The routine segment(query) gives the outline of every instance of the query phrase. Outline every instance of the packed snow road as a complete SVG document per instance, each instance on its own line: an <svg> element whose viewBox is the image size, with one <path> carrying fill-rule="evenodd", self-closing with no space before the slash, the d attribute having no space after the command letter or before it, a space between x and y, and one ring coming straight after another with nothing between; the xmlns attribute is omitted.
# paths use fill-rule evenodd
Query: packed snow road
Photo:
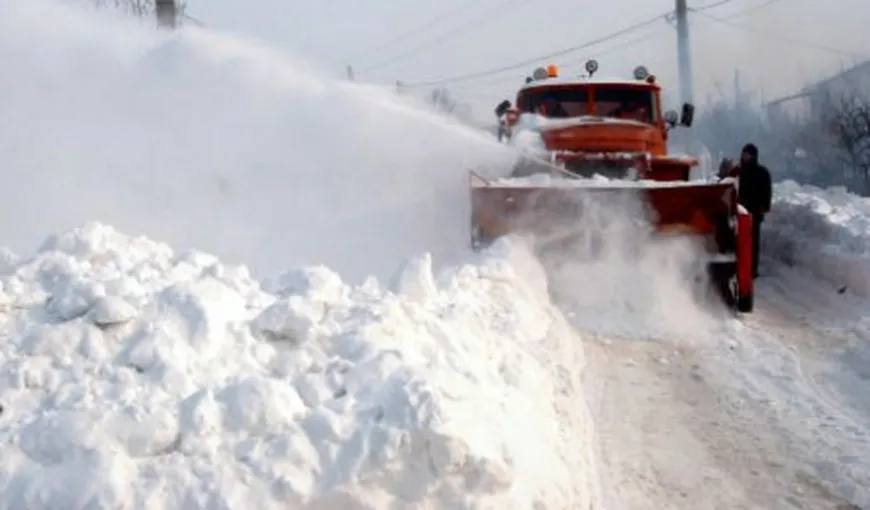
<svg viewBox="0 0 870 510"><path fill-rule="evenodd" d="M793 352L797 344L819 335L814 331L779 339L763 335L747 340L755 345L743 345L744 340L720 340L721 345L706 347L662 340L611 339L587 341L584 345L589 365L584 380L599 440L598 458L604 486L610 489L609 500L619 503L613 508L651 509L716 508L754 509L853 508L845 505L866 501L867 471L865 451L869 417L852 421L844 416L859 414L854 405L832 404L827 394L802 373L775 372L777 366L787 362L806 363L813 359ZM762 359L753 355L758 348L779 350ZM749 328L767 329L765 324L753 324Z"/></svg>
<svg viewBox="0 0 870 510"><path fill-rule="evenodd" d="M662 336L638 331L634 334L593 333L580 310L564 307L583 341L587 362L583 382L597 434L597 456L607 508L656 509L857 509L870 507L870 406L866 397L870 387L870 337L866 315L868 300L844 292L842 288L771 260L765 276L758 281L758 312L735 321L711 314L709 327Z"/></svg>

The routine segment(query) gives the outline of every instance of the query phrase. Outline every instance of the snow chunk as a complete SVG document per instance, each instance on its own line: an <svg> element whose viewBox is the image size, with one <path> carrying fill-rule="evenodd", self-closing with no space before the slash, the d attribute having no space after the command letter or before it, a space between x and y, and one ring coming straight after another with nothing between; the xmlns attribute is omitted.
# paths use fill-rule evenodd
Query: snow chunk
<svg viewBox="0 0 870 510"><path fill-rule="evenodd" d="M431 254L427 254L411 260L400 270L395 280L393 287L393 291L399 295L409 300L419 302L423 302L434 297L437 291L432 270L432 261Z"/></svg>
<svg viewBox="0 0 870 510"><path fill-rule="evenodd" d="M272 341L284 341L297 345L315 337L315 328L323 318L325 313L324 304L298 296L289 296L278 301L265 310L252 321L252 329L266 339Z"/></svg>
<svg viewBox="0 0 870 510"><path fill-rule="evenodd" d="M299 295L306 295L322 301L329 301L345 294L347 289L340 276L328 268L319 266L281 273L277 278L267 280L262 287L269 292L280 296Z"/></svg>
<svg viewBox="0 0 870 510"><path fill-rule="evenodd" d="M296 419L305 412L305 406L293 387L285 383L263 378L250 378L223 388L216 396L216 400L222 404L225 410L225 416L224 420L226 428L231 431L245 430L255 434L259 434Z"/></svg>
<svg viewBox="0 0 870 510"><path fill-rule="evenodd" d="M88 318L96 325L102 327L107 327L122 324L128 322L134 318L138 312L135 307L122 297L112 296L106 296L96 300L91 307L88 313Z"/></svg>

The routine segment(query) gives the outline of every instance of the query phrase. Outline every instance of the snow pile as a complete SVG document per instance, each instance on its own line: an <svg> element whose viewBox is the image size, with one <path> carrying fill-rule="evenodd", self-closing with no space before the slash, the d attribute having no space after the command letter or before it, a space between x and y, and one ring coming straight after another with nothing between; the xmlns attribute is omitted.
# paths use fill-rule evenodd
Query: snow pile
<svg viewBox="0 0 870 510"><path fill-rule="evenodd" d="M863 295L870 296L870 199L857 196L839 187L826 189L800 185L792 181L784 181L774 185L774 202L771 212L762 224L762 250L767 256L791 265L801 265L807 267L818 276Z"/></svg>
<svg viewBox="0 0 870 510"><path fill-rule="evenodd" d="M467 170L490 166L510 168L514 155L488 135L414 106L391 91L326 78L295 57L254 41L190 27L172 34L154 31L153 25L82 10L63 2L43 0L0 1L0 112L0 165L4 179L0 199L0 240L21 252L33 249L43 232L65 231L93 219L163 240L177 247L205 249L232 263L247 263L259 274L323 262L357 283L369 274L390 275L409 256L431 249L438 261L457 262L465 258L468 237Z"/></svg>
<svg viewBox="0 0 870 510"><path fill-rule="evenodd" d="M428 255L411 261L387 290L371 279L353 288L324 266L287 273L261 286L244 267L225 266L212 256L197 252L175 253L167 246L142 238L129 238L102 224L91 224L49 240L33 257L21 260L5 253L0 288L2 340L0 344L0 456L0 507L36 510L53 508L210 508L257 509L316 508L590 508L596 491L582 395L572 381L583 363L570 343L552 336L567 334L548 301L540 269L526 252L503 241L477 262L434 278ZM565 364L557 381L553 361Z"/></svg>

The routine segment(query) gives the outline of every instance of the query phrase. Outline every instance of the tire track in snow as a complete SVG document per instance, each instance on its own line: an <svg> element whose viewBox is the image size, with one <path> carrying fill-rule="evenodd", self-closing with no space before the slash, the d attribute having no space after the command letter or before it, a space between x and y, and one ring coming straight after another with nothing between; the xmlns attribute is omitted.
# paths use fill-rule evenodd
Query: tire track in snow
<svg viewBox="0 0 870 510"><path fill-rule="evenodd" d="M591 406L599 443L598 454L605 492L614 508L647 509L707 509L720 508L756 510L800 508L832 509L845 502L813 485L789 459L777 434L758 419L766 402L750 399L719 384L709 366L708 353L703 350L662 341L639 342L628 339L614 339L607 343L588 339L584 342L589 360L585 386L593 401Z"/></svg>
<svg viewBox="0 0 870 510"><path fill-rule="evenodd" d="M650 509L672 508L787 509L848 509L861 498L851 483L835 483L839 479L857 479L861 474L832 470L825 449L841 450L824 431L829 422L805 417L834 416L837 422L859 425L858 414L847 414L832 393L822 388L815 375L825 366L809 364L809 358L788 343L806 344L808 335L821 348L831 347L809 333L815 323L810 311L821 306L824 311L837 304L837 299L824 299L806 292L791 300L779 294L790 285L785 276L760 283L758 313L724 324L735 330L739 338L725 341L709 332L697 332L694 339L667 339L597 338L583 334L583 321L574 321L586 349L588 362L584 379L597 434L599 460L605 494L613 508ZM712 324L711 331L724 325ZM572 310L563 310L570 319ZM836 342L846 343L845 335Z"/></svg>
<svg viewBox="0 0 870 510"><path fill-rule="evenodd" d="M804 481L841 499L841 504L870 505L870 462L861 459L870 459L869 408L863 409L855 405L860 399L846 397L849 391L866 393L870 386L865 382L862 389L850 388L838 382L848 375L849 369L836 359L837 353L842 353L863 339L856 334L859 328L845 326L862 317L861 302L839 294L832 288L793 269L771 265L769 275L759 280L757 289L758 305L756 313L740 319L744 330L740 344L719 362L722 383L738 388L751 398L772 403L761 411L760 420L782 437L782 443L792 464L799 468ZM836 383L838 392L832 389Z"/></svg>
<svg viewBox="0 0 870 510"><path fill-rule="evenodd" d="M831 361L831 355L846 352L851 348L867 342L867 338L858 337L850 328L843 328L843 324L850 324L863 315L864 302L837 295L829 288L812 279L807 278L780 267L781 272L773 279L764 282L760 288L760 295L766 308L757 316L748 318L746 322L758 331L764 332L790 354L798 381L831 412L859 428L866 428L870 420L870 406L865 410L857 409L841 394L830 390L830 384L823 381L832 373L842 373L842 366Z"/></svg>

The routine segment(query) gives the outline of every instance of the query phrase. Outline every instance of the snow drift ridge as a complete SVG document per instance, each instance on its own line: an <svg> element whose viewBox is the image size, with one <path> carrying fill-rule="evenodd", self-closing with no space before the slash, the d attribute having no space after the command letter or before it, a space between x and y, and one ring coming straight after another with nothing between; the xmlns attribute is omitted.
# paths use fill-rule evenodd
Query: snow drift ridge
<svg viewBox="0 0 870 510"><path fill-rule="evenodd" d="M817 276L866 297L870 297L870 221L870 199L851 194L842 188L821 189L814 186L802 186L792 181L776 183L773 209L762 225L764 232L762 240L762 251L774 260L807 268Z"/></svg>
<svg viewBox="0 0 870 510"><path fill-rule="evenodd" d="M140 238L129 238L104 225L92 224L49 240L32 258L13 260L0 279L3 341L0 345L0 393L4 410L0 424L4 463L0 467L0 506L35 510L61 507L186 508L387 508L398 502L418 508L480 508L587 507L596 490L588 475L594 468L579 386L555 380L546 360L560 360L575 371L582 360L578 352L549 352L565 332L543 289L530 286L527 272L540 270L520 248L504 242L477 261L435 278L428 255L414 260L400 274L392 291L372 280L353 288L324 266L290 272L261 287L243 267L224 266L211 256L196 252L174 253L168 246Z"/></svg>

